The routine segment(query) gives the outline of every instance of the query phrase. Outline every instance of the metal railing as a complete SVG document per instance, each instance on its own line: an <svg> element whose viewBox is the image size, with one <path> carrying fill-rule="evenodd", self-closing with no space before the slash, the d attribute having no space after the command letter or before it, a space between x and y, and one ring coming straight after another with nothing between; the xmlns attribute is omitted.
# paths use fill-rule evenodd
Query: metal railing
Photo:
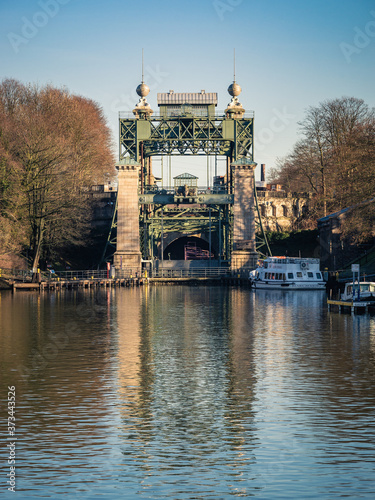
<svg viewBox="0 0 375 500"><path fill-rule="evenodd" d="M161 187L153 185L148 185L144 187L144 192L142 193L139 187L138 193L139 195L144 194L181 195L182 197L185 193L185 186L165 187ZM186 191L187 191L186 196L195 196L203 194L228 194L228 188L223 186L204 187L194 186L187 186Z"/></svg>
<svg viewBox="0 0 375 500"><path fill-rule="evenodd" d="M33 273L29 270L23 270L11 268L0 268L0 278L13 279L25 281L30 281L32 278Z"/></svg>
<svg viewBox="0 0 375 500"><path fill-rule="evenodd" d="M208 267L206 268L176 269L162 269L154 270L150 276L150 277L155 278L175 279L182 278L217 278L226 276L227 277L234 277L239 278L248 277L249 273L248 269L235 270L231 270L227 268L221 267Z"/></svg>
<svg viewBox="0 0 375 500"><path fill-rule="evenodd" d="M154 113L148 118L150 121L171 120L169 121L178 120L184 118L193 118L197 120L201 119L203 121L210 119L211 120L219 120L221 121L226 118L226 114L224 110L215 110L214 114L209 113L205 114L201 114L193 111L190 113L163 114L158 113ZM119 111L118 115L120 119L137 119L132 111ZM241 117L245 119L254 118L254 111L245 111Z"/></svg>
<svg viewBox="0 0 375 500"><path fill-rule="evenodd" d="M107 270L85 270L77 271L69 270L67 271L55 271L54 273L50 273L50 279L54 279L65 280L69 281L70 280L78 280L103 279L107 278ZM109 273L108 276L109 278Z"/></svg>
<svg viewBox="0 0 375 500"><path fill-rule="evenodd" d="M138 271L128 268L124 269L98 270L77 270L57 271L53 272L49 271L40 273L43 281L68 281L91 280L95 281L107 279L122 279L155 278L174 279L183 278L217 278L222 277L247 278L251 269L246 269L232 270L226 267L197 267L199 268L181 269L160 268L157 270L147 270ZM0 277L25 281L31 281L33 276L32 271L24 270L6 269L2 268L0 271Z"/></svg>

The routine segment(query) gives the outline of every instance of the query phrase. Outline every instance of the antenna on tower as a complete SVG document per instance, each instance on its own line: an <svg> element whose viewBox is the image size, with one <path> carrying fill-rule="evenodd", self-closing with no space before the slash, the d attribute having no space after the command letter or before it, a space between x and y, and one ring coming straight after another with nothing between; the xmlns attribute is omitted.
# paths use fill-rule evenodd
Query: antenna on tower
<svg viewBox="0 0 375 500"><path fill-rule="evenodd" d="M235 47L234 50L234 83L236 79L235 74Z"/></svg>
<svg viewBox="0 0 375 500"><path fill-rule="evenodd" d="M142 79L141 81L143 84L144 80L144 50L142 47Z"/></svg>

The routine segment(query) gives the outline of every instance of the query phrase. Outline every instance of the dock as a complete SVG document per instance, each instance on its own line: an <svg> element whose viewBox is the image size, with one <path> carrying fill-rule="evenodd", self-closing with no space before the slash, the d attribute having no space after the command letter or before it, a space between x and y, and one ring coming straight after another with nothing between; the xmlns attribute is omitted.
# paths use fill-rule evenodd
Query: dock
<svg viewBox="0 0 375 500"><path fill-rule="evenodd" d="M82 289L101 288L124 287L129 287L140 286L144 284L146 280L143 278L134 277L136 278L108 279L85 279L40 281L40 283L24 282L11 282L10 284L12 292L24 290L41 292L44 291L51 291L65 289Z"/></svg>
<svg viewBox="0 0 375 500"><path fill-rule="evenodd" d="M332 306L337 306L340 313L345 310L349 308L352 314L358 312L362 312L367 313L371 310L375 310L375 303L372 301L348 301L336 300L329 299L327 300L328 308L329 312Z"/></svg>
<svg viewBox="0 0 375 500"><path fill-rule="evenodd" d="M39 282L7 280L9 287L13 293L20 291L35 291L40 292L49 291L80 289L106 288L127 287L136 287L146 285L187 285L191 286L206 285L238 286L251 288L251 283L247 278L236 276L222 276L198 277L194 276L186 277L174 277L166 276L162 277L137 277L98 279L94 278L90 279L76 279L44 280Z"/></svg>
<svg viewBox="0 0 375 500"><path fill-rule="evenodd" d="M136 287L146 285L177 285L196 286L200 285L213 286L233 286L251 288L251 282L248 278L249 270L245 269L233 271L226 268L198 268L196 269L167 269L150 272L145 271L141 273L135 272L130 269L118 270L116 276L107 270L60 271L51 273L34 273L24 270L3 270L3 276L1 277L0 288L10 290L14 293L20 291L39 292L61 290L105 288Z"/></svg>

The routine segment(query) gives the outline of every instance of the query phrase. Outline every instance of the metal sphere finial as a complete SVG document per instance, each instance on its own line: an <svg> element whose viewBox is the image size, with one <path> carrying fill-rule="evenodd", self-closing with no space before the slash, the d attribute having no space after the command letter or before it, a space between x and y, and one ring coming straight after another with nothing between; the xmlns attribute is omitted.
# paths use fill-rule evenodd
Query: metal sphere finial
<svg viewBox="0 0 375 500"><path fill-rule="evenodd" d="M240 94L242 90L239 84L238 84L234 81L228 88L228 92L232 97L236 97Z"/></svg>
<svg viewBox="0 0 375 500"><path fill-rule="evenodd" d="M150 90L150 89L142 80L142 83L137 86L136 90L137 94L141 97L145 97L149 94Z"/></svg>

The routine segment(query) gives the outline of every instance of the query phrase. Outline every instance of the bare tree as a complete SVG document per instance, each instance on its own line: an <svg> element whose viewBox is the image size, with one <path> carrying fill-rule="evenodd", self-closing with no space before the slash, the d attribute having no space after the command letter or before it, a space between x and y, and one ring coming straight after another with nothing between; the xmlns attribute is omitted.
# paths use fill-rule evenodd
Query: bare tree
<svg viewBox="0 0 375 500"><path fill-rule="evenodd" d="M315 107L308 108L305 118L300 124L300 129L303 137L294 147L290 155L282 161L275 176L281 181L288 180L288 186L293 190L300 190L302 185L315 195L313 209L310 214L314 219L369 199L375 191L375 157L374 153L375 131L375 118L374 111L367 106L363 100L352 97L341 97L343 98L326 101Z"/></svg>
<svg viewBox="0 0 375 500"><path fill-rule="evenodd" d="M100 107L92 101L49 86L41 88L34 86L25 86L13 80L5 80L0 87L0 105L3 118L1 133L3 151L2 158L9 157L17 167L18 188L22 196L22 209L18 216L28 230L34 270L38 267L44 244L57 245L67 241L75 242L82 236L87 228L88 215L85 198L81 193L92 184L103 181L105 174L113 172L114 160L109 130Z"/></svg>

